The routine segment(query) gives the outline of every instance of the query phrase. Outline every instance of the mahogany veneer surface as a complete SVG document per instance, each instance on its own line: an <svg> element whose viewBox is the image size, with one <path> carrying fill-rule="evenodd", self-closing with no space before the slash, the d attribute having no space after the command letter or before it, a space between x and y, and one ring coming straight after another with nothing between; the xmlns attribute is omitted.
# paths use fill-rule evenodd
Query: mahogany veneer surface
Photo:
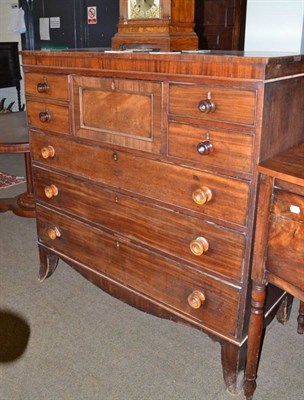
<svg viewBox="0 0 304 400"><path fill-rule="evenodd" d="M27 52L22 52L37 210L38 242L41 262L40 279L44 279L53 273L60 258L104 290L141 310L193 326L207 333L221 344L224 381L230 392L238 392L245 363L250 294L250 277L257 196L257 181L256 164L304 140L304 57L300 55L268 54L229 52L158 54L109 53L84 51L58 52ZM275 312L284 292L269 288L270 295L266 309Z"/></svg>

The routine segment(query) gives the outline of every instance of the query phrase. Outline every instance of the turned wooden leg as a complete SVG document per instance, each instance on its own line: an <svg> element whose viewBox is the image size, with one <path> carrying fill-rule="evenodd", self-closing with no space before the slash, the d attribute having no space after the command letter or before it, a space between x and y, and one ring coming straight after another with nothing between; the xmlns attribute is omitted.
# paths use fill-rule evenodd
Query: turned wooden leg
<svg viewBox="0 0 304 400"><path fill-rule="evenodd" d="M252 400L254 392L256 388L256 383L258 364L260 355L262 338L263 329L264 311L264 307L266 295L266 285L253 284L251 302L251 312L249 325L248 338L247 361L245 373L244 392L246 400Z"/></svg>
<svg viewBox="0 0 304 400"><path fill-rule="evenodd" d="M239 395L242 389L243 383L244 370L246 357L246 346L240 347L228 342L221 343L221 356L224 380L227 391L232 395Z"/></svg>
<svg viewBox="0 0 304 400"><path fill-rule="evenodd" d="M39 273L39 281L42 282L47 278L51 276L56 269L58 264L59 258L58 256L47 249L39 245L40 266Z"/></svg>
<svg viewBox="0 0 304 400"><path fill-rule="evenodd" d="M304 301L300 301L299 314L297 319L298 325L297 331L299 334L303 334L304 332Z"/></svg>

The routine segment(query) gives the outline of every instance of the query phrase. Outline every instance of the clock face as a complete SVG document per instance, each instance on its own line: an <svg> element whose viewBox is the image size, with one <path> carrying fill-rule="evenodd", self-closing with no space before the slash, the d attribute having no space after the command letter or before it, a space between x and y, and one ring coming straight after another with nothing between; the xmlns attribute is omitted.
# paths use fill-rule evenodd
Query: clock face
<svg viewBox="0 0 304 400"><path fill-rule="evenodd" d="M128 1L129 7L129 18L132 19L143 19L156 18L160 18L160 0L130 0Z"/></svg>

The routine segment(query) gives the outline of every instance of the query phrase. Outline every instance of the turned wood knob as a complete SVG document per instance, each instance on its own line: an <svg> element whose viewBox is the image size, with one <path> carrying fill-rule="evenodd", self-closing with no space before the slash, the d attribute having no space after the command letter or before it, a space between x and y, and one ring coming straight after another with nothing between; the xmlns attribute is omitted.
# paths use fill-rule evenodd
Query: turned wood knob
<svg viewBox="0 0 304 400"><path fill-rule="evenodd" d="M200 142L197 146L197 150L200 155L207 155L211 153L213 149L213 145L212 144L209 140L204 140L206 141Z"/></svg>
<svg viewBox="0 0 304 400"><path fill-rule="evenodd" d="M50 146L43 147L41 150L41 154L44 159L53 158L55 155L55 150L52 146L48 145Z"/></svg>
<svg viewBox="0 0 304 400"><path fill-rule="evenodd" d="M188 302L191 307L195 309L196 309L200 308L205 301L206 300L205 296L201 291L197 290L194 290L188 297Z"/></svg>
<svg viewBox="0 0 304 400"><path fill-rule="evenodd" d="M47 93L49 89L48 83L45 81L43 82L41 82L37 84L37 91L40 93Z"/></svg>
<svg viewBox="0 0 304 400"><path fill-rule="evenodd" d="M199 102L198 107L199 111L200 111L205 114L211 113L215 111L217 107L215 102L214 102L210 99L206 99Z"/></svg>
<svg viewBox="0 0 304 400"><path fill-rule="evenodd" d="M44 111L43 111L39 113L39 120L43 123L50 122L51 120L51 115L48 110Z"/></svg>
<svg viewBox="0 0 304 400"><path fill-rule="evenodd" d="M204 253L209 249L209 244L207 240L203 237L198 237L190 243L190 249L193 254L197 256L201 256Z"/></svg>
<svg viewBox="0 0 304 400"><path fill-rule="evenodd" d="M49 228L48 231L48 235L51 240L55 240L55 239L60 237L61 235L61 234L58 228L56 227L52 227L54 228Z"/></svg>
<svg viewBox="0 0 304 400"><path fill-rule="evenodd" d="M46 186L44 189L45 196L50 199L53 197L58 195L58 188L53 184L49 185L51 186Z"/></svg>
<svg viewBox="0 0 304 400"><path fill-rule="evenodd" d="M203 205L208 202L212 199L212 191L207 187L201 187L199 188L193 192L192 197L195 203L199 205Z"/></svg>

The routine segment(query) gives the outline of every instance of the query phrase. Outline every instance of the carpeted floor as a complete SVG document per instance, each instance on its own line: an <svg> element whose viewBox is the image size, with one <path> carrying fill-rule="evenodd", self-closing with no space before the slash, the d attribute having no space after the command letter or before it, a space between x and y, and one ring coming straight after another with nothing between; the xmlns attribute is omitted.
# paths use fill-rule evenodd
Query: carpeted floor
<svg viewBox="0 0 304 400"><path fill-rule="evenodd" d="M6 188L12 186L25 182L25 178L23 177L18 177L14 175L8 174L0 171L0 189Z"/></svg>
<svg viewBox="0 0 304 400"><path fill-rule="evenodd" d="M224 391L220 359L220 346L199 331L145 314L109 296L83 278L61 261L53 276L41 284L37 281L38 255L36 244L35 219L22 219L10 213L0 214L0 311L12 314L14 321L2 318L0 339L8 341L22 334L29 342L15 341L23 353L13 361L0 362L0 400L210 400L228 400L233 398ZM296 300L289 324L283 326L274 321L268 329L264 345L255 400L304 400L303 354L304 337L296 334L296 320L298 305ZM0 169L18 175L23 174L23 157L18 155L0 155ZM0 197L18 193L26 188L24 184L0 191ZM10 327L11 333L3 332Z"/></svg>

